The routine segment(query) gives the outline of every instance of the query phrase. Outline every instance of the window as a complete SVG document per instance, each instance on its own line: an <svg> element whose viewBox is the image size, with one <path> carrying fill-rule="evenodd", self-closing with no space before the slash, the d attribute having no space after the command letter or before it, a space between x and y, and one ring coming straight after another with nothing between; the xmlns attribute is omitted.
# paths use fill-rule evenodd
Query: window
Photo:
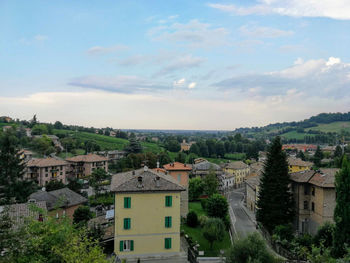
<svg viewBox="0 0 350 263"><path fill-rule="evenodd" d="M134 241L132 240L124 240L120 241L120 250L121 252L125 251L123 252L133 251L134 249Z"/></svg>
<svg viewBox="0 0 350 263"><path fill-rule="evenodd" d="M313 201L312 204L312 211L315 211L315 205Z"/></svg>
<svg viewBox="0 0 350 263"><path fill-rule="evenodd" d="M308 201L304 201L304 209L308 209Z"/></svg>
<svg viewBox="0 0 350 263"><path fill-rule="evenodd" d="M171 238L165 238L165 249L171 249Z"/></svg>
<svg viewBox="0 0 350 263"><path fill-rule="evenodd" d="M181 182L181 174L178 174L177 177L178 182Z"/></svg>
<svg viewBox="0 0 350 263"><path fill-rule="evenodd" d="M309 186L308 185L304 185L304 195L309 195Z"/></svg>
<svg viewBox="0 0 350 263"><path fill-rule="evenodd" d="M124 197L124 208L131 208L131 197Z"/></svg>
<svg viewBox="0 0 350 263"><path fill-rule="evenodd" d="M313 196L315 196L315 187L312 187L312 191L311 191Z"/></svg>
<svg viewBox="0 0 350 263"><path fill-rule="evenodd" d="M124 229L127 230L131 228L131 219L129 218L124 218Z"/></svg>
<svg viewBox="0 0 350 263"><path fill-rule="evenodd" d="M48 177L48 174L45 174L45 177Z"/></svg>
<svg viewBox="0 0 350 263"><path fill-rule="evenodd" d="M45 172L48 172L48 167L45 167Z"/></svg>
<svg viewBox="0 0 350 263"><path fill-rule="evenodd" d="M172 217L171 216L167 216L166 218L165 216L165 227L167 228L171 228L172 226Z"/></svg>
<svg viewBox="0 0 350 263"><path fill-rule="evenodd" d="M167 207L171 207L172 205L172 196L166 196L165 199L165 206Z"/></svg>

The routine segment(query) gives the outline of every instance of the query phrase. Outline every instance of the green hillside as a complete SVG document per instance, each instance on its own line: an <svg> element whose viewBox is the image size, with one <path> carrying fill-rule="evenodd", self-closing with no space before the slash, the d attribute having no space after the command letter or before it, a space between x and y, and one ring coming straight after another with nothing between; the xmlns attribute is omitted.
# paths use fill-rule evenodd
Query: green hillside
<svg viewBox="0 0 350 263"><path fill-rule="evenodd" d="M340 121L338 122L334 122L326 124L319 124L317 125L319 126L306 129L305 130L307 131L311 129L312 130L318 130L324 132L334 132L339 133L343 130L349 132L350 132L350 121Z"/></svg>

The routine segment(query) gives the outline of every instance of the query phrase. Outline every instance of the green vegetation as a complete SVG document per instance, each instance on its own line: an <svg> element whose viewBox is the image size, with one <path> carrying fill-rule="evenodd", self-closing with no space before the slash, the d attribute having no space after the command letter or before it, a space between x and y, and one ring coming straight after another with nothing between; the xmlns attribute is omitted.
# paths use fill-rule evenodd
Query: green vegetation
<svg viewBox="0 0 350 263"><path fill-rule="evenodd" d="M245 160L246 158L246 154L244 153L227 153L224 155L225 159L234 160Z"/></svg>
<svg viewBox="0 0 350 263"><path fill-rule="evenodd" d="M214 242L213 245L212 249L210 249L210 243L205 238L204 239L202 226L198 226L194 228L188 226L184 224L181 227L184 232L190 237L193 242L198 242L200 251L205 251L204 256L218 256L220 252L220 250L224 250L228 249L231 245L231 242L230 237L228 231L224 231L223 237L222 241L218 242ZM201 206L200 202L189 202L189 210L191 211L195 211L199 218L200 218L201 215L206 215L206 213Z"/></svg>
<svg viewBox="0 0 350 263"><path fill-rule="evenodd" d="M334 132L339 133L343 130L349 132L350 132L350 121L338 121L340 122L335 122L324 124L319 124L315 127L305 129L305 131L311 130L315 130L323 132Z"/></svg>

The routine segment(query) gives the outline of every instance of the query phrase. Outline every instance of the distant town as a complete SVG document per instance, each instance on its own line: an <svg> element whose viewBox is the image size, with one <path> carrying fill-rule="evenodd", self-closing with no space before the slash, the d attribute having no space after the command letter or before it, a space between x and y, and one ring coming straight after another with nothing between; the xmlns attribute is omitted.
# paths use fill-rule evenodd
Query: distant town
<svg viewBox="0 0 350 263"><path fill-rule="evenodd" d="M102 129L65 125L59 121L52 123L41 123L35 114L31 120L19 120L6 116L0 117L0 213L1 217L0 252L6 262L52 262L56 258L61 262L247 262L234 260L240 257L254 257L248 253L264 255L265 259L256 262L329 262L341 258L347 262L350 255L348 248L350 223L347 219L349 203L350 166L347 160L350 154L350 113L322 114L300 122L273 124L259 128L244 128L223 132L177 131L173 133L161 131L126 131L107 127ZM86 254L77 261L72 261L75 250ZM77 248L76 240L84 240ZM320 257L322 261L314 261L313 257ZM39 251L32 254L31 249ZM54 243L63 238L61 243Z"/></svg>

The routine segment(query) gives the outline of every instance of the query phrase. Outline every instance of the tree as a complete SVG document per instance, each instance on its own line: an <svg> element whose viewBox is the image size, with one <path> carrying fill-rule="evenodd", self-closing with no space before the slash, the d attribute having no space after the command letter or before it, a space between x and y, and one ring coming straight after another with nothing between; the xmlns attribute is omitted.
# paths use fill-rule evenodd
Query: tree
<svg viewBox="0 0 350 263"><path fill-rule="evenodd" d="M46 191L51 191L64 188L67 187L60 181L52 180L54 181L48 181L50 182L45 185Z"/></svg>
<svg viewBox="0 0 350 263"><path fill-rule="evenodd" d="M228 213L228 203L225 197L219 194L215 194L213 195L207 199L206 208L207 213L209 217L215 217L220 218L224 220Z"/></svg>
<svg viewBox="0 0 350 263"><path fill-rule="evenodd" d="M26 202L28 196L36 190L36 186L32 181L28 181L23 179L25 171L25 163L21 160L19 152L19 142L15 135L13 131L10 130L5 132L0 135L0 204L7 204L11 202L13 198L18 202Z"/></svg>
<svg viewBox="0 0 350 263"><path fill-rule="evenodd" d="M276 226L288 224L293 222L294 212L294 205L292 193L290 192L289 187L290 180L288 170L288 164L285 153L282 150L281 142L279 137L276 137L272 143L267 154L267 160L265 161L264 168L260 182L260 186L257 215L257 221L259 222L271 233Z"/></svg>
<svg viewBox="0 0 350 263"><path fill-rule="evenodd" d="M333 238L335 225L329 222L327 222L319 228L316 234L313 239L313 241L315 244L315 245L319 246L322 244L325 248L329 248L332 246L333 242Z"/></svg>
<svg viewBox="0 0 350 263"><path fill-rule="evenodd" d="M342 148L338 145L337 144L334 154L334 158L341 158L343 154Z"/></svg>
<svg viewBox="0 0 350 263"><path fill-rule="evenodd" d="M56 121L54 124L54 128L57 129L63 129L63 125L60 121Z"/></svg>
<svg viewBox="0 0 350 263"><path fill-rule="evenodd" d="M202 193L203 195L203 184L202 180L198 177L197 177L189 180L189 200L192 201L198 200L199 197Z"/></svg>
<svg viewBox="0 0 350 263"><path fill-rule="evenodd" d="M299 158L304 161L306 160L305 156L303 152L304 151L299 150L299 151L296 156L298 158Z"/></svg>
<svg viewBox="0 0 350 263"><path fill-rule="evenodd" d="M89 179L89 185L93 188L95 192L95 196L98 196L101 189L102 188L101 183L102 181L107 179L108 178L108 174L107 173L104 169L99 168L95 170L94 170L91 175Z"/></svg>
<svg viewBox="0 0 350 263"><path fill-rule="evenodd" d="M175 161L182 163L186 163L186 159L187 157L186 153L182 152L181 152L177 153L177 154L175 158Z"/></svg>
<svg viewBox="0 0 350 263"><path fill-rule="evenodd" d="M82 185L83 184L79 183L78 179L74 178L75 179L69 179L69 182L67 186L69 189L79 194L80 194L80 190L82 189Z"/></svg>
<svg viewBox="0 0 350 263"><path fill-rule="evenodd" d="M223 142L217 142L215 146L216 154L219 158L223 158L225 154L225 147Z"/></svg>
<svg viewBox="0 0 350 263"><path fill-rule="evenodd" d="M40 138L35 138L32 142L32 147L38 152L43 155L48 155L54 152L55 152L55 147L54 149L53 144L50 138L49 138L45 135L44 135Z"/></svg>
<svg viewBox="0 0 350 263"><path fill-rule="evenodd" d="M267 263L280 262L272 256L268 251L267 246L266 248L265 242L257 232L256 232L243 239L239 239L235 241L233 245L228 251L226 257L226 263L246 263L250 262L263 263Z"/></svg>
<svg viewBox="0 0 350 263"><path fill-rule="evenodd" d="M225 227L221 219L217 218L209 218L206 223L205 222L202 232L203 230L203 237L208 240L208 241L210 244L210 248L212 251L213 245L213 243L216 241L222 241L225 231Z"/></svg>
<svg viewBox="0 0 350 263"><path fill-rule="evenodd" d="M58 220L55 218L45 216L43 221L32 219L26 220L23 229L19 232L21 236L20 242L15 243L18 248L17 250L9 250L4 262L12 262L17 263L28 262L32 263L37 262L59 263L60 262L73 263L77 262L88 263L92 262L97 263L105 263L109 262L98 243L88 237L87 232L85 228L77 228L73 226L68 218L62 218Z"/></svg>
<svg viewBox="0 0 350 263"><path fill-rule="evenodd" d="M198 217L195 211L191 211L187 214L186 223L187 225L191 227L196 227L198 224Z"/></svg>
<svg viewBox="0 0 350 263"><path fill-rule="evenodd" d="M334 219L335 223L334 238L332 253L335 257L340 257L344 255L346 251L345 249L346 243L349 247L350 243L350 181L350 164L345 156L342 165L342 169L336 174L335 179L336 201L336 206L334 212Z"/></svg>
<svg viewBox="0 0 350 263"><path fill-rule="evenodd" d="M47 125L43 124L37 124L33 126L31 134L32 133L34 135L39 135L48 134L48 129Z"/></svg>
<svg viewBox="0 0 350 263"><path fill-rule="evenodd" d="M209 153L207 144L203 142L202 141L199 145L200 152L200 156L205 157L209 157Z"/></svg>
<svg viewBox="0 0 350 263"><path fill-rule="evenodd" d="M320 146L317 146L317 148L315 152L313 160L315 165L315 166L320 167L321 165L321 160L322 160L324 156L323 157L323 152L321 151Z"/></svg>
<svg viewBox="0 0 350 263"><path fill-rule="evenodd" d="M196 144L198 143L195 143L191 145L189 152L192 153L197 154L195 155L200 155L200 149L198 145Z"/></svg>
<svg viewBox="0 0 350 263"><path fill-rule="evenodd" d="M160 166L162 166L171 162L172 161L170 157L167 153L168 152L162 152L158 154L158 158L157 156Z"/></svg>
<svg viewBox="0 0 350 263"><path fill-rule="evenodd" d="M165 143L165 147L168 151L172 152L176 152L180 151L181 147L179 142L175 139L170 139Z"/></svg>
<svg viewBox="0 0 350 263"><path fill-rule="evenodd" d="M134 138L130 138L128 146L125 149L125 151L129 153L138 153L142 152L142 148L140 143Z"/></svg>
<svg viewBox="0 0 350 263"><path fill-rule="evenodd" d="M253 159L258 160L259 155L259 151L256 145L254 144L250 144L249 146L248 144L247 153L247 159Z"/></svg>
<svg viewBox="0 0 350 263"><path fill-rule="evenodd" d="M74 211L73 218L73 223L76 224L85 225L93 216L92 212L91 212L89 207L87 206L80 206Z"/></svg>
<svg viewBox="0 0 350 263"><path fill-rule="evenodd" d="M210 196L218 192L218 181L215 172L211 169L208 175L205 176L203 180L203 189L205 194L209 196Z"/></svg>

